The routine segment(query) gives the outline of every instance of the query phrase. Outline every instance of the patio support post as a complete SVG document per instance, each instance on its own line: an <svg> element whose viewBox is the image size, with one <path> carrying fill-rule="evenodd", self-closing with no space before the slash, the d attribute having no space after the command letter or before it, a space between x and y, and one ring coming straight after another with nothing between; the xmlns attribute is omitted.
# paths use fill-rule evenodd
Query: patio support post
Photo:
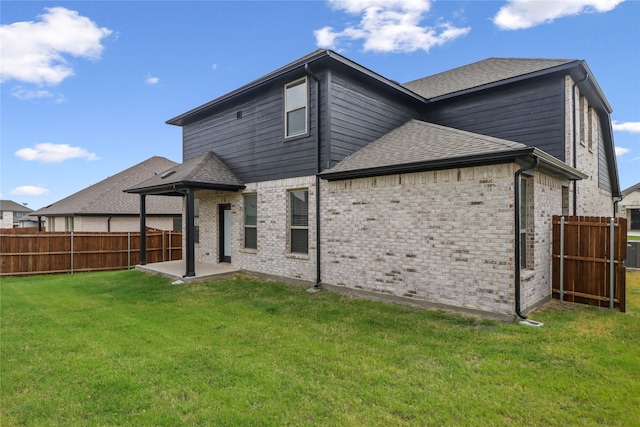
<svg viewBox="0 0 640 427"><path fill-rule="evenodd" d="M195 196L194 191L191 187L186 190L186 273L184 277L195 277L195 226L194 222L195 206L194 200Z"/></svg>
<svg viewBox="0 0 640 427"><path fill-rule="evenodd" d="M142 194L140 196L140 265L146 265L147 262L146 257L146 195Z"/></svg>

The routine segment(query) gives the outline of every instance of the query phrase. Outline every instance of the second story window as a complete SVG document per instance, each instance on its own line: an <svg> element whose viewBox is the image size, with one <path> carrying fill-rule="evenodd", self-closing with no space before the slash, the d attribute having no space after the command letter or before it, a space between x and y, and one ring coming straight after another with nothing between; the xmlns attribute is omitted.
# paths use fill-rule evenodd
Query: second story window
<svg viewBox="0 0 640 427"><path fill-rule="evenodd" d="M308 100L307 79L304 78L285 85L285 137L291 137L307 133L307 106Z"/></svg>

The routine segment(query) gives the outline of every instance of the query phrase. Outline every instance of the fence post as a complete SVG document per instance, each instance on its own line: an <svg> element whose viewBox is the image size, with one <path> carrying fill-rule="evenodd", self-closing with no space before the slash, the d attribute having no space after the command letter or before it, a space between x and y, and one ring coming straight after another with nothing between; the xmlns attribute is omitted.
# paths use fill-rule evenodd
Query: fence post
<svg viewBox="0 0 640 427"><path fill-rule="evenodd" d="M610 245L609 249L610 253L610 272L609 276L610 284L610 296L609 307L612 311L614 307L614 261L615 239L615 220L612 216L610 219Z"/></svg>
<svg viewBox="0 0 640 427"><path fill-rule="evenodd" d="M172 261L172 256L171 252L172 246L172 237L171 230L168 231L169 241L168 252L169 260Z"/></svg>
<svg viewBox="0 0 640 427"><path fill-rule="evenodd" d="M166 231L162 230L162 260L164 263L165 259L165 232Z"/></svg>
<svg viewBox="0 0 640 427"><path fill-rule="evenodd" d="M560 220L560 259L559 276L560 297L560 301L564 301L564 233L565 219L563 215Z"/></svg>
<svg viewBox="0 0 640 427"><path fill-rule="evenodd" d="M70 245L71 243L70 252L70 274L73 274L74 266L74 234L72 231L70 234Z"/></svg>
<svg viewBox="0 0 640 427"><path fill-rule="evenodd" d="M127 255L128 259L127 263L128 265L128 269L131 269L131 261L130 263L131 257L131 234L129 231L127 234L128 237L127 242Z"/></svg>

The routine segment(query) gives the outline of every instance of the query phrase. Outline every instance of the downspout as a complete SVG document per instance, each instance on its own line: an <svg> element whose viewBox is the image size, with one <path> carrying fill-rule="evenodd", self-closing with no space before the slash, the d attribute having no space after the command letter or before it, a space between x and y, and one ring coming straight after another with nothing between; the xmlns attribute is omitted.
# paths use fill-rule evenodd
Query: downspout
<svg viewBox="0 0 640 427"><path fill-rule="evenodd" d="M577 117L576 113L576 109L579 108L579 103L576 99L575 89L577 85L583 82L588 78L589 74L585 70L585 77L582 79L574 83L572 87L573 106L572 111L573 140L573 167L577 169L577 126L576 121ZM574 181L573 204L573 215L577 215L577 181Z"/></svg>
<svg viewBox="0 0 640 427"><path fill-rule="evenodd" d="M313 79L315 83L316 105L316 125L315 134L316 150L315 154L316 158L316 168L315 185L316 189L315 193L316 217L316 281L314 288L318 289L321 285L321 233L320 202L320 185L321 159L320 115L320 88L319 79L310 69L307 62L304 67L306 74Z"/></svg>
<svg viewBox="0 0 640 427"><path fill-rule="evenodd" d="M613 197L614 204L613 207L613 217L616 217L618 209L618 205L620 201L622 201L624 197L622 195L618 195Z"/></svg>
<svg viewBox="0 0 640 427"><path fill-rule="evenodd" d="M111 223L112 217L111 214L108 218L107 223L107 232L111 232Z"/></svg>
<svg viewBox="0 0 640 427"><path fill-rule="evenodd" d="M521 270L520 259L521 255L520 226L520 177L523 172L534 169L539 165L539 158L535 156L533 162L530 164L522 167L515 172L514 177L514 207L515 213L514 217L515 229L515 257L515 310L517 315L521 318L526 320L528 317L521 312L521 276Z"/></svg>

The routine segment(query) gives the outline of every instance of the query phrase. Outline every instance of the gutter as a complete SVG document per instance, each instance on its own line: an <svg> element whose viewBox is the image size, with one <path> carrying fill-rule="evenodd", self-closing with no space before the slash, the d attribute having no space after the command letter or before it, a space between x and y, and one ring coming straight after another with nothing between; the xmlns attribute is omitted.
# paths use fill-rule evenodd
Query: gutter
<svg viewBox="0 0 640 427"><path fill-rule="evenodd" d="M316 282L313 288L318 289L321 285L321 228L320 205L320 183L321 161L320 111L320 79L310 70L308 62L304 66L305 73L314 80L315 84L316 102L316 123L315 136L316 148L315 152L316 160L316 169L315 184L316 188L315 193L316 215Z"/></svg>
<svg viewBox="0 0 640 427"><path fill-rule="evenodd" d="M515 310L517 315L525 321L528 317L521 312L521 264L520 257L521 259L520 219L520 177L523 172L535 169L539 165L540 157L535 156L532 163L522 167L515 172L514 177L514 225L515 243L514 247L515 269Z"/></svg>

